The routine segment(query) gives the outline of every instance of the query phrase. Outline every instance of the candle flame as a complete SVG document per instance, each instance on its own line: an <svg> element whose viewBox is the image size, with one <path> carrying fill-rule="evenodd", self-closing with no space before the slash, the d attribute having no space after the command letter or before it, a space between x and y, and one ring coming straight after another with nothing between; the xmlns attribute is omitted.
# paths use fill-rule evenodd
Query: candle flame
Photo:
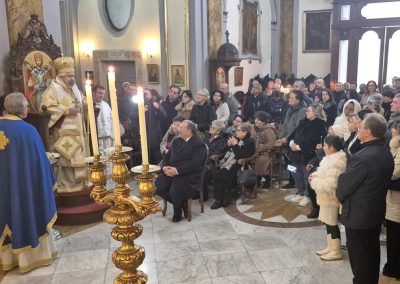
<svg viewBox="0 0 400 284"><path fill-rule="evenodd" d="M109 66L108 69L109 72L114 72L114 67L113 66Z"/></svg>
<svg viewBox="0 0 400 284"><path fill-rule="evenodd" d="M143 88L142 87L138 87L137 90L138 93L142 93L143 92Z"/></svg>
<svg viewBox="0 0 400 284"><path fill-rule="evenodd" d="M89 79L88 78L85 82L85 85L89 85L88 86L92 85L92 81Z"/></svg>

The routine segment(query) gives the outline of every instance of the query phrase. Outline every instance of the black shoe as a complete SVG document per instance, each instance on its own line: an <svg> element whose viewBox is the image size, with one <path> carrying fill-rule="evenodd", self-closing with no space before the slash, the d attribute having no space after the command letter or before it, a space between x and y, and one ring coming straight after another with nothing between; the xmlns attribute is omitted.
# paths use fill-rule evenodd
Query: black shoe
<svg viewBox="0 0 400 284"><path fill-rule="evenodd" d="M222 207L222 205L223 207L222 202L216 200L210 207L210 209L218 209Z"/></svg>
<svg viewBox="0 0 400 284"><path fill-rule="evenodd" d="M286 183L286 185L281 188L283 189L290 189L295 188L295 184L288 183L287 185Z"/></svg>
<svg viewBox="0 0 400 284"><path fill-rule="evenodd" d="M270 188L271 182L271 178L268 174L268 176L265 176L265 181L261 187L261 188L268 189Z"/></svg>
<svg viewBox="0 0 400 284"><path fill-rule="evenodd" d="M319 214L319 208L313 208L311 212L307 215L307 218L311 218L309 219L313 218L316 219L314 218L318 218Z"/></svg>
<svg viewBox="0 0 400 284"><path fill-rule="evenodd" d="M182 217L182 210L181 208L177 209L174 208L174 214L172 218L172 222L177 222L181 221Z"/></svg>

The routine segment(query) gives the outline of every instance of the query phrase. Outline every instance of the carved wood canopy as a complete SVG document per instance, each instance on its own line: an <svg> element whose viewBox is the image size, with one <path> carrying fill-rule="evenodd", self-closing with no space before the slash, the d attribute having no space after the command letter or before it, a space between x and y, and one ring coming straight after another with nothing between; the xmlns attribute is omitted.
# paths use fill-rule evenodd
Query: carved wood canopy
<svg viewBox="0 0 400 284"><path fill-rule="evenodd" d="M53 60L62 56L60 47L55 44L52 35L48 35L46 27L39 19L37 15L33 14L25 29L23 32L18 34L18 39L16 43L10 47L9 63L11 80L11 88L13 92L24 92L23 67L26 56L33 51L41 51L45 53Z"/></svg>

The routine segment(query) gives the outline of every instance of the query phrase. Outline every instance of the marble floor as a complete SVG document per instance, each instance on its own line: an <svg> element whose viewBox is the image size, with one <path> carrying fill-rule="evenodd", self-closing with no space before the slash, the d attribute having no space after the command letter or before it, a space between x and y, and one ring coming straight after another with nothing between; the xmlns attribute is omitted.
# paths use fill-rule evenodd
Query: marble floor
<svg viewBox="0 0 400 284"><path fill-rule="evenodd" d="M148 217L140 223L144 226L143 235L136 241L146 250L146 258L140 268L148 274L150 284L187 283L197 284L272 283L341 283L351 283L352 275L346 250L342 261L324 262L313 252L325 246L325 232L323 226L316 226L300 228L280 228L252 225L233 218L222 209L214 210L209 209L210 202L207 202L204 214L200 213L199 202L194 202L192 223L184 219L178 223L171 223L172 207L164 218L160 213ZM62 283L87 284L111 283L120 270L115 268L111 260L111 253L119 244L110 237L111 224L101 223L68 236L56 242L61 256L50 266L37 269L21 276L16 269L7 273L0 284L26 283L33 284ZM382 266L386 259L386 248L382 246Z"/></svg>

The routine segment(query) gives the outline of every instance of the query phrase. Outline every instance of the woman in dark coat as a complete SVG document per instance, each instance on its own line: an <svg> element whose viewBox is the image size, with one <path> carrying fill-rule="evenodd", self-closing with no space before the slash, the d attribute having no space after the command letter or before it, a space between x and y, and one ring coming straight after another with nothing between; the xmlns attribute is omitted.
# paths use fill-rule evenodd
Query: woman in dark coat
<svg viewBox="0 0 400 284"><path fill-rule="evenodd" d="M149 160L150 164L159 164L162 158L160 151L160 144L163 138L163 134L161 129L160 122L166 119L166 114L163 108L159 102L153 100L153 98L159 96L158 92L154 89L144 90L145 100L145 105L146 115L145 113L146 121L146 125L148 140L148 146Z"/></svg>
<svg viewBox="0 0 400 284"><path fill-rule="evenodd" d="M231 189L236 186L237 174L241 164L244 164L244 159L249 158L255 154L255 145L254 141L251 137L250 131L252 126L248 123L244 123L238 127L236 131L236 137L230 137L227 142L228 148L224 156L219 162L217 168L213 174L215 187L215 200L210 209L216 209L227 206L231 203L232 197Z"/></svg>
<svg viewBox="0 0 400 284"><path fill-rule="evenodd" d="M337 106L333 99L331 92L327 89L326 89L322 91L322 98L323 108L326 114L326 127L328 128L333 125L335 120L337 116Z"/></svg>
<svg viewBox="0 0 400 284"><path fill-rule="evenodd" d="M307 162L315 155L315 151L317 144L321 144L326 135L326 130L325 123L326 117L323 108L320 104L312 104L307 109L306 118L301 121L293 133L288 138L290 149L288 154L291 161L292 161L295 168L294 173L295 182L298 193L291 199L288 201L299 203L300 206L306 206L310 201L309 194L307 189L308 175L306 168Z"/></svg>
<svg viewBox="0 0 400 284"><path fill-rule="evenodd" d="M203 184L203 199L206 201L208 198L208 185L212 183L212 175L211 173L215 171L216 165L216 161L218 161L222 154L223 156L227 150L227 136L224 132L225 128L225 125L222 121L214 120L211 125L209 131L210 135L210 139L207 139L206 143L209 148L209 152Z"/></svg>
<svg viewBox="0 0 400 284"><path fill-rule="evenodd" d="M194 122L197 126L199 133L198 133L201 140L206 141L206 137L209 136L207 132L213 120L218 119L214 107L208 103L209 93L207 89L200 89L196 94L195 101L196 99L196 105L194 105L191 113L190 120Z"/></svg>

